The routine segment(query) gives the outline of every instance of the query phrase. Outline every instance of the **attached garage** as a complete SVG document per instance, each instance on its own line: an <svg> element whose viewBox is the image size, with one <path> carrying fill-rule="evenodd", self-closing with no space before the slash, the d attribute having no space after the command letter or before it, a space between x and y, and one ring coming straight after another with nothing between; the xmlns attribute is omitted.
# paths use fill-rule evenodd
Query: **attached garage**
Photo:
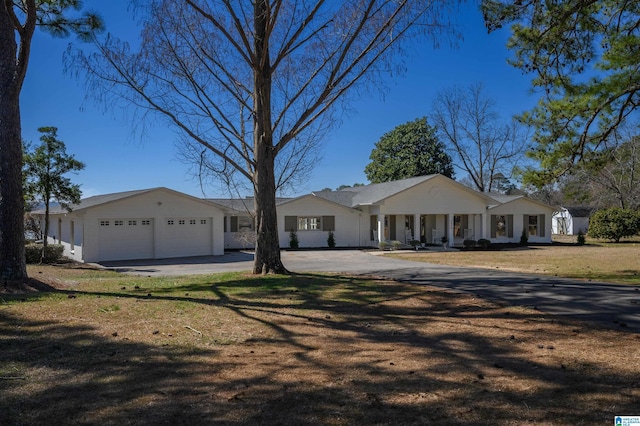
<svg viewBox="0 0 640 426"><path fill-rule="evenodd" d="M146 190L132 191L85 198L69 212L65 210L55 211L50 214L51 223L58 222L57 233L49 236L50 240L65 245L65 255L79 261L96 262L118 260L153 259L207 255L224 255L224 214L220 207L214 203L165 188L156 188Z"/></svg>

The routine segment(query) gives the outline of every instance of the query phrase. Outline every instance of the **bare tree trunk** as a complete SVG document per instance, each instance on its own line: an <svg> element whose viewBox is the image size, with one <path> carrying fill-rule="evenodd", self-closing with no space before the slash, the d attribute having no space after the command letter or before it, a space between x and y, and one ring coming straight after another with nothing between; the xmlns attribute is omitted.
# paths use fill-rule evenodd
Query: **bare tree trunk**
<svg viewBox="0 0 640 426"><path fill-rule="evenodd" d="M256 227L257 237L255 249L254 274L260 274L275 273L284 274L288 273L287 269L282 265L279 243L275 197L274 156L273 148L265 144L260 144L256 151L257 166L254 186L255 190L255 199Z"/></svg>
<svg viewBox="0 0 640 426"><path fill-rule="evenodd" d="M22 183L22 146L19 101L20 85L16 79L16 45L13 27L6 13L0 12L0 279L4 282L8 281L21 280L27 278L25 259L24 236L24 203Z"/></svg>
<svg viewBox="0 0 640 426"><path fill-rule="evenodd" d="M275 200L275 176L274 163L277 153L273 143L273 129L271 121L271 98L272 72L269 53L268 23L270 14L268 0L259 0L254 5L254 20L255 32L254 45L255 51L254 64L254 145L255 169L253 178L257 236L254 263L254 274L281 273L288 273L281 261Z"/></svg>

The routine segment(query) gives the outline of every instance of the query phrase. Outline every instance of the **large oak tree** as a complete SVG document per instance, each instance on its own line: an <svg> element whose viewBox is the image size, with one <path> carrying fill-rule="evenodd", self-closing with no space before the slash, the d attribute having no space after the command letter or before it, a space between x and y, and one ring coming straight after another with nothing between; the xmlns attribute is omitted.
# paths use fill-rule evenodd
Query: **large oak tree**
<svg viewBox="0 0 640 426"><path fill-rule="evenodd" d="M80 10L82 5L80 0L0 0L0 279L5 282L23 279L27 277L25 261L24 242L24 225L23 221L24 207L22 171L23 156L19 97L28 68L32 39L35 29L39 26L55 36L67 36L71 31L86 39L90 33L101 28L103 24L97 15L88 13L78 16L70 16L69 12Z"/></svg>
<svg viewBox="0 0 640 426"><path fill-rule="evenodd" d="M134 49L127 43L112 37L97 41L98 52L74 57L71 65L86 72L88 85L99 88L98 95L109 104L135 105L140 113L162 118L196 149L193 156L225 179L237 174L250 182L255 198L256 243L254 273L285 272L280 255L275 199L276 187L304 161L309 144L317 144L334 123L340 104L361 88L380 83L381 77L396 69L406 42L418 43L427 39L435 40L452 33L445 14L454 3L441 0L347 0L343 1L265 0L214 1L200 0L155 0L142 3L142 31L139 46Z"/></svg>

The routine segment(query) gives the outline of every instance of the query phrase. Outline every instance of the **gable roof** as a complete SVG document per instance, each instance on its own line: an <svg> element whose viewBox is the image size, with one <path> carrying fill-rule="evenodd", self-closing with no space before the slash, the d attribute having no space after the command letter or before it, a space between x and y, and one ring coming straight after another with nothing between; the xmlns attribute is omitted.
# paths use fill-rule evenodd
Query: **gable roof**
<svg viewBox="0 0 640 426"><path fill-rule="evenodd" d="M70 205L71 211L76 211L83 210L110 203L137 196L139 195L156 191L166 191L183 197L187 197L196 201L203 202L208 202L205 200L164 187L157 187L146 189L136 190L114 193L100 195L88 197L80 200L79 204ZM61 214L68 213L68 210L60 206L56 206L55 208L50 210L50 214ZM33 212L35 214L45 214L44 208Z"/></svg>
<svg viewBox="0 0 640 426"><path fill-rule="evenodd" d="M474 190L451 179L441 174L432 174L423 176L409 178L400 180L362 186L346 188L338 191L324 191L314 192L313 195L353 208L360 206L380 203L384 200L425 182L430 180L439 179L443 180L465 191L473 194L490 202L492 199L485 194Z"/></svg>
<svg viewBox="0 0 640 426"><path fill-rule="evenodd" d="M520 200L523 200L555 211L557 210L555 207L528 197L524 195L509 195L494 193L488 193L489 196L499 204L489 206L489 209L491 209Z"/></svg>
<svg viewBox="0 0 640 426"><path fill-rule="evenodd" d="M562 207L567 210L572 217L590 217L593 213L595 209L591 207L577 206L570 206L572 207L566 206L568 207Z"/></svg>

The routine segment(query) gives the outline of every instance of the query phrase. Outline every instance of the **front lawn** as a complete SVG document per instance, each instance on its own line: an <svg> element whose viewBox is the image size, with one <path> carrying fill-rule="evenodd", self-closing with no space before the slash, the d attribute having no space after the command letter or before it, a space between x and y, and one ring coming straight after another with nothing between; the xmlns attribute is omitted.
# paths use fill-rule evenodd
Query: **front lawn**
<svg viewBox="0 0 640 426"><path fill-rule="evenodd" d="M32 266L29 274L57 289L51 292L0 296L0 425L67 424L155 424L159 425L252 424L537 424L609 424L615 415L636 413L640 399L640 336L549 316L538 311L498 304L440 289L372 279L317 274L257 277L237 273L216 275L160 278L134 277L90 269Z"/></svg>
<svg viewBox="0 0 640 426"><path fill-rule="evenodd" d="M625 284L640 285L640 242L629 241L624 243L591 242L582 246L566 244L548 245L540 245L529 247L517 247L496 251L464 251L452 250L444 252L440 251L407 252L393 256L409 260L448 265L476 267L550 275L554 276Z"/></svg>

